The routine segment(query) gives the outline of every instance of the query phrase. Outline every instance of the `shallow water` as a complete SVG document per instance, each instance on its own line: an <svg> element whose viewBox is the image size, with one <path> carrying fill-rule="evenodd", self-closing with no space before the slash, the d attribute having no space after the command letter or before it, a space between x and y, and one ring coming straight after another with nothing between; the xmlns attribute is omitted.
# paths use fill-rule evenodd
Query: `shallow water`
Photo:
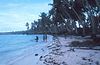
<svg viewBox="0 0 100 65"><path fill-rule="evenodd" d="M42 38L44 36L42 35L0 35L0 65L6 65L7 62L13 58L22 54L23 54L28 47L36 45L45 43ZM48 34L48 41L51 41L52 40L52 36L49 36ZM37 42L35 41L35 37L38 36L39 37L39 41Z"/></svg>

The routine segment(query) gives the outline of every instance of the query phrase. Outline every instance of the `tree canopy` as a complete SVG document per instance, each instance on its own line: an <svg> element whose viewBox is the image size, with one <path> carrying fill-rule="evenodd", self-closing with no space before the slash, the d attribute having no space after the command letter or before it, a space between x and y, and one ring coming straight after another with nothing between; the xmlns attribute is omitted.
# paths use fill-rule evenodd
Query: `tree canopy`
<svg viewBox="0 0 100 65"><path fill-rule="evenodd" d="M37 34L39 32L49 34L64 34L68 33L69 35L69 33L74 34L82 34L87 35L96 34L100 34L100 1L98 0L53 0L52 8L49 12L48 10L48 14L44 12L43 13L42 12L40 16L41 18L36 22L38 23L34 25L38 26L33 29L34 28L32 28L35 33L37 30ZM33 25L32 27L34 27ZM81 29L81 33L80 31Z"/></svg>

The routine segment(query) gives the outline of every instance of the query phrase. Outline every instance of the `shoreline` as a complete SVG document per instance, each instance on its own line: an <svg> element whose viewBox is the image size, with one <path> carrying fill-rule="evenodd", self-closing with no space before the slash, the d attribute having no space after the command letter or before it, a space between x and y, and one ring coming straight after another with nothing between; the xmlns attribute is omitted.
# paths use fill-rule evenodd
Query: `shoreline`
<svg viewBox="0 0 100 65"><path fill-rule="evenodd" d="M11 63L7 65L74 65L72 64L76 65L80 65L84 64L87 65L91 63L91 65L97 65L98 62L100 65L100 55L99 57L100 53L100 50L94 50L90 49L86 50L82 49L78 49L73 47L67 47L70 43L77 40L81 41L85 41L83 39L79 39L74 37L75 38L71 37L67 37L66 39L63 37L58 37L58 38L61 43L58 42L57 39L55 41L47 42L45 43L47 44L42 44L38 45L35 47L31 47L33 48L28 50L29 51L31 51L25 54L29 54L30 52L34 52L29 56L23 58L25 59L20 59L22 60L15 62L17 63ZM35 48L38 50L36 52ZM72 63L73 62L75 63Z"/></svg>

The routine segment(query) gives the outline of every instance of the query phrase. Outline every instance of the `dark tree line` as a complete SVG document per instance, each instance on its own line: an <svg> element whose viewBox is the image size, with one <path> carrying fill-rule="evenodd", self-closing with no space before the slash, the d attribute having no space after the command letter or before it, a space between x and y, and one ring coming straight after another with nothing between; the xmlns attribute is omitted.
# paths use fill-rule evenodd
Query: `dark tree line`
<svg viewBox="0 0 100 65"><path fill-rule="evenodd" d="M86 36L84 35L93 35L95 36L96 34L100 34L100 0L53 0L53 4L51 4L52 8L49 12L49 14L44 13L46 12L41 13L40 17L42 18L38 19L38 21L34 21L34 23L32 23L31 30L32 31L35 33L53 34L75 34L79 35L78 34Z"/></svg>

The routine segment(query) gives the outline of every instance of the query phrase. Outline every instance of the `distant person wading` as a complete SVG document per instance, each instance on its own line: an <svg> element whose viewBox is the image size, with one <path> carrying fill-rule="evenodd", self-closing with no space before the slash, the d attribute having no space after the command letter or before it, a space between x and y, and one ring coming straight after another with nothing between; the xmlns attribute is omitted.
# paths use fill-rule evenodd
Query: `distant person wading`
<svg viewBox="0 0 100 65"><path fill-rule="evenodd" d="M43 35L43 41L45 42L46 41L47 43L47 35Z"/></svg>
<svg viewBox="0 0 100 65"><path fill-rule="evenodd" d="M36 41L37 43L39 39L37 35L35 39Z"/></svg>

